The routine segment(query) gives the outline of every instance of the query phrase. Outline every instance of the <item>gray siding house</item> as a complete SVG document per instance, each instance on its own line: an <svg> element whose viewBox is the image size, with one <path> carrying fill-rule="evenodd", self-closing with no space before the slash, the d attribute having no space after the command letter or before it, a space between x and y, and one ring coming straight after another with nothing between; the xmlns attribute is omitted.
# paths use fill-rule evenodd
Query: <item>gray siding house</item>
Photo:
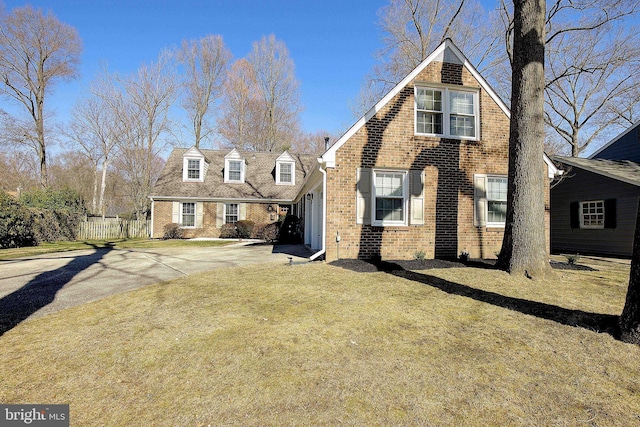
<svg viewBox="0 0 640 427"><path fill-rule="evenodd" d="M625 160L590 159L555 156L553 160L565 171L565 177L551 189L551 249L553 253L577 254L590 254L610 256L631 257L632 251L638 200L640 193L640 164Z"/></svg>

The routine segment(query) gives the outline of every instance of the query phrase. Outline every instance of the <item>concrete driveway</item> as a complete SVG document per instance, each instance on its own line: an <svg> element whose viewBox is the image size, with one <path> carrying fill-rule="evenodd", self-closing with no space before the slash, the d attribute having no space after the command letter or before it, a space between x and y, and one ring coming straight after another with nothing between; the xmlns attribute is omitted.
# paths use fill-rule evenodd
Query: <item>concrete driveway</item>
<svg viewBox="0 0 640 427"><path fill-rule="evenodd" d="M195 273L219 268L273 262L306 262L309 255L301 246L274 246L246 242L219 247L138 249L106 249L84 250L50 254L0 262L0 336L24 320L39 317L56 311L141 287Z"/></svg>

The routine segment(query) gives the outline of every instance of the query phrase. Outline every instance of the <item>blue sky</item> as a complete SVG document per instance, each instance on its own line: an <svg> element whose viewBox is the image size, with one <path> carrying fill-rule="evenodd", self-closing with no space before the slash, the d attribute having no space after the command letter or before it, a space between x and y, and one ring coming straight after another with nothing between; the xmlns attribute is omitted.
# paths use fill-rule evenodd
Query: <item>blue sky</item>
<svg viewBox="0 0 640 427"><path fill-rule="evenodd" d="M87 85L99 70L101 62L106 62L110 70L125 73L133 72L143 63L156 60L161 49L179 44L183 39L196 39L209 34L220 34L236 59L243 57L250 52L252 43L271 33L285 42L295 63L304 109L302 123L305 130L312 132L320 130L336 133L354 123L349 104L356 96L363 80L374 64L374 53L381 47L377 12L388 0L209 0L184 0L180 1L158 0L34 0L30 1L0 0L8 10L28 4L51 11L62 21L76 28L83 42L80 79L71 83L59 83L50 99L49 108L55 108L57 119L64 120L83 86Z"/></svg>

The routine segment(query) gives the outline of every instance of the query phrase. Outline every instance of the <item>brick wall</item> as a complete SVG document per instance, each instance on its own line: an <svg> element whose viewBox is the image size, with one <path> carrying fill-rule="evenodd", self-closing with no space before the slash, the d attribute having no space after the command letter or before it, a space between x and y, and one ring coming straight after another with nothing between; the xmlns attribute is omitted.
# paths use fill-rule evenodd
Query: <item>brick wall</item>
<svg viewBox="0 0 640 427"><path fill-rule="evenodd" d="M358 131L336 152L336 167L327 169L327 231L326 258L330 261L336 259L338 255L342 258L366 258L379 255L384 259L412 259L418 251L424 251L429 258L457 256L463 251L468 251L472 257L493 258L502 245L503 228L474 227L473 222L473 174L508 174L508 154L509 120L487 92L483 90L470 72L461 65L433 62ZM425 171L424 225L377 227L356 223L356 169L379 168L417 169ZM419 136L414 135L414 82L453 84L479 88L480 114L480 142ZM341 236L339 247L335 240L336 232Z"/></svg>

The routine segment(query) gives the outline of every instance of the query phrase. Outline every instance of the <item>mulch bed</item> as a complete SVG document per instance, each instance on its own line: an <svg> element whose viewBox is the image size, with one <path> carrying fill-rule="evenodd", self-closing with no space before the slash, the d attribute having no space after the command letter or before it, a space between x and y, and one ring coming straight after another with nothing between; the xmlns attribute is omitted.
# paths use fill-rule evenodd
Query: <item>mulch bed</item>
<svg viewBox="0 0 640 427"><path fill-rule="evenodd" d="M389 271L399 270L412 271L446 268L457 268L470 267L490 269L495 268L495 260L488 260L472 259L465 262L439 259L413 260L386 260L374 262L365 260L355 259L339 259L328 264L357 272L366 272ZM560 270L571 270L598 271L587 266L554 261L550 262L552 268Z"/></svg>

